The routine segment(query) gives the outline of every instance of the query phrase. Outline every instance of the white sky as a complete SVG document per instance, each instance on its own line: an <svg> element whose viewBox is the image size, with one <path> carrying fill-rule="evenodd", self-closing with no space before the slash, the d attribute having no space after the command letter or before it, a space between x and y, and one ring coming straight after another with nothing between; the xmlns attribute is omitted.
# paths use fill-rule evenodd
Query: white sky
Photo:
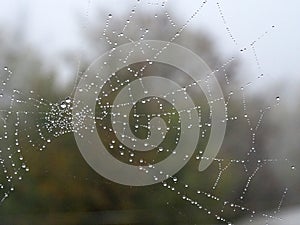
<svg viewBox="0 0 300 225"><path fill-rule="evenodd" d="M239 54L238 49L248 45L265 31L269 31L268 35L256 44L256 48L263 71L273 81L292 83L299 82L300 63L298 62L300 58L300 1L296 0L279 1L275 0L247 0L239 1L233 0L219 1L227 22L234 37L238 43L236 47L227 33L217 8L216 0L209 0L205 7L193 21L189 27L205 29L211 34L222 54L229 56ZM0 26L21 27L27 32L28 41L39 48L47 57L56 58L60 52L70 49L84 48L84 44L80 37L79 32L88 29L88 24L95 12L100 7L111 13L116 14L123 12L129 12L137 0L41 0L1 0L0 15ZM194 0L169 0L168 4L171 16L182 18L184 22L189 18L202 1ZM240 56L243 58L245 74L252 73L258 73L254 58L250 51ZM142 7L156 8L147 4L147 2L161 2L161 0L141 0ZM270 27L274 25L274 30Z"/></svg>

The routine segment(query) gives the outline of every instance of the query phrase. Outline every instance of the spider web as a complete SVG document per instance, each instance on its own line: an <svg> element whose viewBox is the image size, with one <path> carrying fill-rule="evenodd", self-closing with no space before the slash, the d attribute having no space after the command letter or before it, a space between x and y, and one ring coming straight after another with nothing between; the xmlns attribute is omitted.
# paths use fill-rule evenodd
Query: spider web
<svg viewBox="0 0 300 225"><path fill-rule="evenodd" d="M106 148L115 158L128 164L148 166L143 172L148 173L152 171L156 162L162 161L172 153L180 138L180 120L181 114L190 113L190 108L177 112L171 104L158 97L143 97L138 102L132 101L126 102L121 105L114 105L114 101L120 90L131 85L132 81L138 81L143 88L143 79L160 69L178 75L171 77L182 87L174 92L166 92L165 96L169 95L175 102L178 97L192 96L198 104L194 108L198 112L201 131L199 142L196 152L192 157L193 162L176 175L165 175L170 178L160 183L162 187L169 190L188 204L223 223L232 224L231 218L226 218L226 215L246 215L251 222L255 217L262 216L267 220L279 219L276 215L280 210L289 189L283 184L282 192L273 207L277 210L272 214L258 212L252 204L248 206L247 197L250 190L259 190L260 183L255 182L257 176L262 176L262 170L281 164L290 167L288 159L277 159L261 158L260 149L255 148L259 138L262 124L269 111L274 110L280 105L280 97L276 96L269 106L260 109L257 118L252 118L253 111L248 104L247 90L259 82L263 82L264 72L255 46L261 39L266 38L274 27L273 25L254 40L250 40L248 46L241 46L231 30L222 7L223 1L203 1L200 5L183 25L178 25L167 10L168 1L138 1L129 12L129 16L124 21L124 25L118 30L112 30L110 25L115 16L108 13L100 40L114 48L121 43L146 40L151 34L151 29L142 27L134 28L130 26L143 7L154 7L153 19L165 18L171 31L168 38L169 42L174 42L182 36L192 21L196 19L198 14L201 14L207 4L214 4L228 36L240 54L250 53L255 62L259 73L254 80L236 87L227 70L236 60L236 56L230 58L214 68L210 75L224 81L224 98L226 106L226 121L232 134L227 134L224 145L228 144L226 138L238 131L234 129L236 123L243 123L247 130L247 138L250 143L250 149L242 152L237 149L231 150L229 154L222 158L223 153L212 159L203 157L203 146L210 134L211 126L211 115L209 104L197 99L203 94L197 85L205 80L190 80L180 71L151 61L132 65L112 74L108 80L100 87L101 91L97 101L97 113L94 118L98 133ZM0 185L1 195L0 202L2 203L15 191L15 185L22 180L25 173L30 171L26 160L23 156L24 147L19 143L27 143L33 149L42 151L47 149L47 145L57 138L64 138L65 133L78 133L78 126L90 130L92 125L88 125L84 123L85 118L91 116L91 109L86 107L76 119L77 123L72 125L72 110L80 104L72 99L79 79L84 79L85 75L78 72L73 92L61 102L52 103L33 92L25 93L20 90L10 89L8 84L14 72L5 66L1 73L1 122L0 151L1 181ZM113 124L124 122L119 118L125 115L113 113L115 108L121 108L127 105L134 105L128 116L133 134L140 138L145 138L151 136L149 129L151 119L155 117L163 118L167 126L167 134L161 133L165 140L159 146L152 146L150 153L138 152L123 144L125 138L132 138L120 133L119 135L113 128ZM243 183L239 184L238 197L234 201L222 193L223 186L230 176L243 176ZM202 160L214 160L207 172L199 173L194 166ZM231 103L240 101L240 110L231 109ZM142 34L136 40L131 37L134 29L136 33ZM87 85L83 92L89 92L91 88ZM208 182L196 182L192 179L206 180ZM204 198L208 205L202 204ZM145 87L144 95L149 91Z"/></svg>

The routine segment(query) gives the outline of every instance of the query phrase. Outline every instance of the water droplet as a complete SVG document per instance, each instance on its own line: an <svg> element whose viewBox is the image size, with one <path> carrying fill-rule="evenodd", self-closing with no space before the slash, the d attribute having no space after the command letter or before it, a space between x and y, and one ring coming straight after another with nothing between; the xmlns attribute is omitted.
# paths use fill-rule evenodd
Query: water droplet
<svg viewBox="0 0 300 225"><path fill-rule="evenodd" d="M71 103L71 99L70 98L66 98L65 102L66 100L66 103L70 104L68 103Z"/></svg>
<svg viewBox="0 0 300 225"><path fill-rule="evenodd" d="M63 109L64 109L68 106L64 103L61 103L60 107Z"/></svg>
<svg viewBox="0 0 300 225"><path fill-rule="evenodd" d="M295 170L295 166L291 166L291 169L294 170Z"/></svg>

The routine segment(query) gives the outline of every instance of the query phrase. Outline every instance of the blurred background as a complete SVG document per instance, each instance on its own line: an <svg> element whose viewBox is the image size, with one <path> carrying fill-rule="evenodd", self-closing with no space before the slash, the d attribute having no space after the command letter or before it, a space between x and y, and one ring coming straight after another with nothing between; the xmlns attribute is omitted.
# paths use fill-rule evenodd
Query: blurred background
<svg viewBox="0 0 300 225"><path fill-rule="evenodd" d="M237 224L298 224L296 215L300 213L300 175L298 171L300 162L299 141L300 132L299 111L299 99L300 43L300 22L298 11L300 3L295 0L284 2L249 0L241 2L230 1L165 1L157 0L107 1L83 0L45 1L26 0L14 1L2 0L0 11L0 53L1 97L2 137L8 136L7 141L0 142L2 165L12 165L10 155L5 153L9 149L22 144L22 154L30 171L24 175L20 181L12 182L0 168L1 193L11 193L0 204L0 224L225 224L231 222ZM166 186L159 184L143 187L132 187L116 184L100 176L87 165L77 148L72 132L65 124L48 132L51 143L42 138L36 128L47 124L39 112L48 112L53 105L71 98L77 81L93 60L115 46L141 39L171 40L179 30L181 34L173 41L197 53L214 70L223 90L228 107L228 121L225 139L217 160L204 172L199 173L197 168L209 134L209 111L204 109L203 122L205 134L193 158L174 178L166 181ZM14 141L16 117L4 122L12 99L16 95L22 100L16 104L16 109L35 113L26 115L27 130L17 145ZM35 146L25 138L29 132ZM30 130L27 125L33 123L35 129ZM69 117L68 111L64 111L63 117ZM171 135L169 146L176 137ZM227 67L221 67L233 58ZM172 69L159 69L174 73ZM199 101L205 105L203 95ZM43 152L38 149L47 144ZM225 223L217 217L227 218ZM121 72L122 76L126 77L126 71ZM195 201L203 207L196 207ZM137 70L141 65L133 65ZM150 153L149 158L157 156Z"/></svg>

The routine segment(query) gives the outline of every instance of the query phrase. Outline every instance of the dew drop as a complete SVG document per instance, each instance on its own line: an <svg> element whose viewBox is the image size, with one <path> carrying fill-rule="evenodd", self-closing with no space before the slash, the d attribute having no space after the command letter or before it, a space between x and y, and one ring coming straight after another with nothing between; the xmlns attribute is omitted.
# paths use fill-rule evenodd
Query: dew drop
<svg viewBox="0 0 300 225"><path fill-rule="evenodd" d="M65 102L66 100L66 103L70 104L68 103L71 103L71 99L70 98L66 98Z"/></svg>
<svg viewBox="0 0 300 225"><path fill-rule="evenodd" d="M294 170L295 170L295 166L291 166L291 169Z"/></svg>
<svg viewBox="0 0 300 225"><path fill-rule="evenodd" d="M60 107L63 109L67 108L66 107L66 104L65 103L61 103Z"/></svg>

